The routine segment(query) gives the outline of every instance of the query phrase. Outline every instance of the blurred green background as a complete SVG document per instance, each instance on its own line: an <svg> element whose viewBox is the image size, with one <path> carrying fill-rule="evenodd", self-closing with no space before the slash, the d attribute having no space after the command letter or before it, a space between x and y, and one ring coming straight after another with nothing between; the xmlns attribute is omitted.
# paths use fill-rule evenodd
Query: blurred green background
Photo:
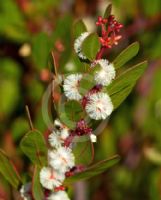
<svg viewBox="0 0 161 200"><path fill-rule="evenodd" d="M138 55L124 67L127 68L147 58L149 65L144 75L140 80L133 91L123 104L115 111L111 117L107 127L99 137L98 142L95 146L95 160L100 160L116 154L121 155L121 162L112 169L98 177L96 177L86 183L76 184L74 188L69 191L74 200L157 200L161 199L161 22L161 0L113 0L109 1L105 0L17 0L1 0L0 3L0 148L4 149L16 165L20 173L24 173L24 180L27 179L27 171L32 172L32 168L28 160L24 158L18 146L21 138L29 129L25 111L26 103L30 109L35 128L47 133L47 126L44 122L41 110L41 101L44 93L50 81L50 73L47 63L50 50L54 51L59 72L69 72L81 69L81 65L73 55L73 48L72 25L75 19L83 18L89 30L94 30L97 16L102 14L109 3L113 3L113 13L120 22L124 24L123 37L119 45L108 52L107 58L111 60L123 49L131 43L139 40L141 49ZM0 175L0 199L10 200L11 189L6 182ZM83 153L81 162L87 162L84 158L90 156Z"/></svg>

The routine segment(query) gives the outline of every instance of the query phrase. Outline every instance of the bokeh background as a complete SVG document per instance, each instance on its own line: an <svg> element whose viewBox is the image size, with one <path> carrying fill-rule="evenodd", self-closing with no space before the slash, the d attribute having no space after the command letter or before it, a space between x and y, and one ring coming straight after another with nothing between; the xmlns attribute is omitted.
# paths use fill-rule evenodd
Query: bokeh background
<svg viewBox="0 0 161 200"><path fill-rule="evenodd" d="M123 37L119 45L108 52L107 57L110 61L123 49L131 43L135 41L140 41L140 50L138 55L123 68L127 68L143 60L148 60L148 68L137 84L134 90L126 100L112 115L106 128L98 138L98 142L95 146L95 160L100 160L111 156L118 153L121 157L121 162L105 173L84 183L77 183L73 188L69 188L69 192L73 200L161 200L161 0L114 0L110 1L104 0L16 0L1 0L0 3L0 148L4 149L11 158L20 172L23 176L24 181L29 179L28 172L32 174L32 167L28 159L23 156L19 146L20 140L29 129L28 123L25 111L25 104L29 106L34 126L45 134L48 132L47 127L42 116L41 107L41 101L44 93L50 81L50 72L47 62L49 53L52 49L55 54L56 61L59 73L71 72L76 70L82 66L77 66L77 62L73 55L73 50L72 25L75 19L83 18L89 30L94 30L97 16L102 14L109 3L113 3L113 13L120 22L124 24ZM12 189L0 174L0 199L7 200L13 200ZM86 163L90 162L90 155L86 155L88 151L84 151L79 162Z"/></svg>

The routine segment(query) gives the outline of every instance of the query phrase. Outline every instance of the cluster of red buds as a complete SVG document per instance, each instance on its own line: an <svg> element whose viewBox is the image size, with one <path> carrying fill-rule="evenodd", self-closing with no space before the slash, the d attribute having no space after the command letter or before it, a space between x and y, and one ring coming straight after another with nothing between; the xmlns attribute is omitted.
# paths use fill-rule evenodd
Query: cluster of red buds
<svg viewBox="0 0 161 200"><path fill-rule="evenodd" d="M116 21L114 15L111 15L107 18L102 18L100 15L98 18L98 22L97 20L96 25L101 27L101 32L100 41L102 46L108 48L112 48L113 45L117 45L119 40L120 40L122 36L120 35L119 34L120 30L123 26L122 24Z"/></svg>
<svg viewBox="0 0 161 200"><path fill-rule="evenodd" d="M86 134L91 134L92 133L92 129L89 127L88 126L86 122L84 122L86 121L82 119L78 122L77 123L76 127L74 131L72 131L72 134L79 136L88 135Z"/></svg>

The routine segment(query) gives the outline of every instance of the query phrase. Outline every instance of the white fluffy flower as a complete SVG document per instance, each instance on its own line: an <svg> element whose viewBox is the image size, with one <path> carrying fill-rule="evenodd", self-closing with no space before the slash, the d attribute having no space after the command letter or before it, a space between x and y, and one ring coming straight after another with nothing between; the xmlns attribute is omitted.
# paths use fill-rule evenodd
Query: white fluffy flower
<svg viewBox="0 0 161 200"><path fill-rule="evenodd" d="M59 130L59 131L61 135L62 139L66 139L67 137L68 135L69 137L69 128L63 124L61 123L59 119L57 119L54 121L54 125L55 129Z"/></svg>
<svg viewBox="0 0 161 200"><path fill-rule="evenodd" d="M40 182L44 188L51 190L55 187L57 187L61 185L65 178L64 174L61 173L56 170L49 167L43 167L40 172Z"/></svg>
<svg viewBox="0 0 161 200"><path fill-rule="evenodd" d="M101 60L97 60L96 63L97 64L99 64L101 68L100 70L95 73L95 77L94 77L97 84L102 84L100 85L106 86L110 84L115 77L116 74L115 69L112 63L109 63L108 60L104 59L99 59Z"/></svg>
<svg viewBox="0 0 161 200"><path fill-rule="evenodd" d="M62 130L58 131L53 131L49 136L48 140L51 146L57 148L58 148L64 143L65 139L69 136L69 132Z"/></svg>
<svg viewBox="0 0 161 200"><path fill-rule="evenodd" d="M83 54L82 50L82 46L81 48L83 41L84 41L86 37L89 37L87 36L91 33L87 32L82 33L76 40L75 39L74 46L75 52L77 53L79 57L83 59L87 59L87 57Z"/></svg>
<svg viewBox="0 0 161 200"><path fill-rule="evenodd" d="M79 92L78 88L79 84L80 79L81 81L82 75L80 74L72 74L68 76L67 76L65 80L64 81L64 86L63 84L64 92L65 94L68 99L75 100L80 100L82 97Z"/></svg>
<svg viewBox="0 0 161 200"><path fill-rule="evenodd" d="M86 111L90 117L91 118L97 120L105 119L112 113L113 109L113 105L110 98L107 94L102 92L97 92L99 93L95 93L91 95L90 94L89 100L85 108L86 110Z"/></svg>
<svg viewBox="0 0 161 200"><path fill-rule="evenodd" d="M20 190L21 197L25 200L31 200L32 199L30 194L31 190L31 183L28 183L24 185L23 184Z"/></svg>
<svg viewBox="0 0 161 200"><path fill-rule="evenodd" d="M70 200L66 192L62 191L57 191L59 192L55 192L50 195L47 199L48 200Z"/></svg>
<svg viewBox="0 0 161 200"><path fill-rule="evenodd" d="M61 173L65 173L67 171L71 168L74 167L75 163L75 159L73 154L70 148L62 147L61 147L56 150L50 151L48 153L49 165L55 169L60 171Z"/></svg>

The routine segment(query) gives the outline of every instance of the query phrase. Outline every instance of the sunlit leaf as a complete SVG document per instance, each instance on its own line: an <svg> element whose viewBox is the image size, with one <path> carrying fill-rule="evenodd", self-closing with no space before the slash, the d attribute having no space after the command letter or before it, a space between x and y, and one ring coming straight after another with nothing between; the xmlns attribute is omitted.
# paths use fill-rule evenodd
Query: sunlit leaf
<svg viewBox="0 0 161 200"><path fill-rule="evenodd" d="M100 48L100 44L98 36L96 33L91 33L83 42L82 47L82 51L85 56L90 60L94 60Z"/></svg>
<svg viewBox="0 0 161 200"><path fill-rule="evenodd" d="M121 67L129 61L135 56L136 56L139 50L139 44L138 42L134 42L134 43L130 45L125 49L117 56L113 62L114 66L116 67L114 68L119 68Z"/></svg>
<svg viewBox="0 0 161 200"><path fill-rule="evenodd" d="M95 85L96 84L92 75L89 74L85 74L87 75L84 75L82 79L80 80L79 85L79 90L80 94L85 95L88 91L89 93L89 90L93 88Z"/></svg>
<svg viewBox="0 0 161 200"><path fill-rule="evenodd" d="M129 94L136 83L136 82L141 76L144 72L147 66L147 61L140 63L129 69L119 76L107 87L107 91L111 98L115 109L122 103Z"/></svg>

